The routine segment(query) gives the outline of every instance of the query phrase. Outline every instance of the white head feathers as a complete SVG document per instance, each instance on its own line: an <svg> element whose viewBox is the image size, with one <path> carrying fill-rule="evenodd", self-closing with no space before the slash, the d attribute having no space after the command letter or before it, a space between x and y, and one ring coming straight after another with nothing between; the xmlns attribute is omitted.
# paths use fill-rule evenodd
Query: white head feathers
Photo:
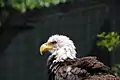
<svg viewBox="0 0 120 80"><path fill-rule="evenodd" d="M56 56L56 60L53 61L56 62L61 62L67 59L68 58L72 59L76 58L76 53L75 49L76 49L72 40L70 40L67 36L61 35L55 35L51 36L48 40L48 42L56 41L57 43L53 45L54 47L54 49L49 51L53 54L51 55L55 55Z"/></svg>

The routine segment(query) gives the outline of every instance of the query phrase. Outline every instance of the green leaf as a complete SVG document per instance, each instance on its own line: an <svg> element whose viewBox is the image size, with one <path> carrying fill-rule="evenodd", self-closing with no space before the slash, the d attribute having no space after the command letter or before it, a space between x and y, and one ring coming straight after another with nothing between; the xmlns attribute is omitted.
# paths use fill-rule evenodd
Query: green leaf
<svg viewBox="0 0 120 80"><path fill-rule="evenodd" d="M11 6L13 7L20 10L21 9L21 5L19 4L15 4Z"/></svg>
<svg viewBox="0 0 120 80"><path fill-rule="evenodd" d="M44 2L45 7L49 7L50 5L50 4L46 2L45 4Z"/></svg>
<svg viewBox="0 0 120 80"><path fill-rule="evenodd" d="M99 37L105 37L103 36L107 33L103 32L102 33L97 35Z"/></svg>
<svg viewBox="0 0 120 80"><path fill-rule="evenodd" d="M32 5L32 1L34 0L26 0L26 6L29 7Z"/></svg>
<svg viewBox="0 0 120 80"><path fill-rule="evenodd" d="M105 36L105 38L110 38L112 36L108 34L108 35Z"/></svg>
<svg viewBox="0 0 120 80"><path fill-rule="evenodd" d="M56 5L60 3L60 0L52 0L52 4Z"/></svg>
<svg viewBox="0 0 120 80"><path fill-rule="evenodd" d="M120 36L117 36L118 41L120 38Z"/></svg>
<svg viewBox="0 0 120 80"><path fill-rule="evenodd" d="M44 7L42 6L44 6L44 1L42 0L38 0L39 7L40 6Z"/></svg>
<svg viewBox="0 0 120 80"><path fill-rule="evenodd" d="M113 47L108 48L109 51L112 51L113 49Z"/></svg>
<svg viewBox="0 0 120 80"><path fill-rule="evenodd" d="M119 36L117 32L109 32L107 35L104 31L103 33L96 35L101 38L102 36L103 38L103 39L98 41L96 44L97 46L101 46L107 48L109 50L107 51L112 51L119 43L120 45L120 34Z"/></svg>
<svg viewBox="0 0 120 80"><path fill-rule="evenodd" d="M115 35L115 32L111 32L111 35Z"/></svg>
<svg viewBox="0 0 120 80"><path fill-rule="evenodd" d="M25 12L26 11L26 7L24 1L21 5L21 12Z"/></svg>

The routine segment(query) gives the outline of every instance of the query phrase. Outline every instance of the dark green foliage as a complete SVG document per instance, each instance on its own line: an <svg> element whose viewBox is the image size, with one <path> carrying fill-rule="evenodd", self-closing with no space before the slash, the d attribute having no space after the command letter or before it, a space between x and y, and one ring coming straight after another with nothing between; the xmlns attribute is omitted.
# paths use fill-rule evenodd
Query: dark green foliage
<svg viewBox="0 0 120 80"><path fill-rule="evenodd" d="M102 33L97 35L97 37L101 38L103 40L99 40L97 43L97 47L98 46L104 47L108 49L108 51L112 51L120 42L120 34L119 36L117 32L110 32L108 33L104 32Z"/></svg>
<svg viewBox="0 0 120 80"><path fill-rule="evenodd" d="M112 69L116 74L120 76L120 64L114 64L116 65L112 66Z"/></svg>
<svg viewBox="0 0 120 80"><path fill-rule="evenodd" d="M50 7L52 5L56 5L60 3L64 3L67 1L65 0L8 0L9 6L11 6L16 9L22 11L20 12L25 12L27 10L33 10L35 8L46 7ZM4 5L4 4L3 0L0 0L0 7L3 7Z"/></svg>
<svg viewBox="0 0 120 80"><path fill-rule="evenodd" d="M4 5L3 0L0 0L0 7L3 7Z"/></svg>

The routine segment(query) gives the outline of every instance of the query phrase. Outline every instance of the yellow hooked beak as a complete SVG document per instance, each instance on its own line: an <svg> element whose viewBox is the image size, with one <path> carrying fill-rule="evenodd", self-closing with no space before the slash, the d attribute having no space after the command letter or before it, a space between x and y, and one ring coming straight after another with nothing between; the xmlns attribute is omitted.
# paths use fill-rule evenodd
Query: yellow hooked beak
<svg viewBox="0 0 120 80"><path fill-rule="evenodd" d="M40 54L43 55L43 52L50 50L54 49L53 48L53 46L49 43L48 42L43 44L40 46Z"/></svg>

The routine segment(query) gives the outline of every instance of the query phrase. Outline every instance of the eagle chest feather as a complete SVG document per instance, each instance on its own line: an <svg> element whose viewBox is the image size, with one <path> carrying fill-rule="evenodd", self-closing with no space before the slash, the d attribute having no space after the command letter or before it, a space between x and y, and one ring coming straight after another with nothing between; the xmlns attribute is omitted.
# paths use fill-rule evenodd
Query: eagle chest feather
<svg viewBox="0 0 120 80"><path fill-rule="evenodd" d="M101 72L103 74L104 74L103 78L107 78L105 79L106 80L120 80L119 78L115 78L117 77L113 75L109 72L109 68L102 63L97 60L96 57L85 57L81 58L77 58L73 60L72 59L68 59L63 62L52 63L50 60L48 61L49 65L48 66L50 77L50 79L48 80L103 80L101 79L99 78L102 77ZM108 78L110 78L112 79L107 79ZM95 78L97 79L94 79Z"/></svg>

